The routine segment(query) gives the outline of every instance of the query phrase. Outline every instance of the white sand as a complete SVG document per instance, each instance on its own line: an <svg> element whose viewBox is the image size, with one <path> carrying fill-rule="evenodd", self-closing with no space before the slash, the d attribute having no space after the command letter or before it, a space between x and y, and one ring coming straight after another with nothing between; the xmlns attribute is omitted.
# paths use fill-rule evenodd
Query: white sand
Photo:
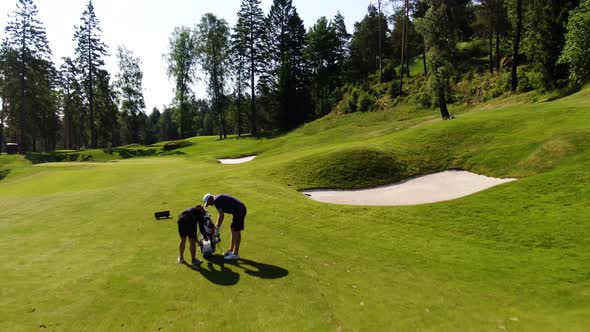
<svg viewBox="0 0 590 332"><path fill-rule="evenodd" d="M500 184L517 180L512 178L501 179L480 175L465 171L451 170L408 179L395 184L375 188L356 190L306 190L301 192L318 201L327 203L357 205L386 206L412 205L437 202L455 199L475 193Z"/></svg>
<svg viewBox="0 0 590 332"><path fill-rule="evenodd" d="M241 158L233 159L218 159L219 162L223 164L238 164L248 162L252 160L257 156L255 155L251 156L249 156Z"/></svg>

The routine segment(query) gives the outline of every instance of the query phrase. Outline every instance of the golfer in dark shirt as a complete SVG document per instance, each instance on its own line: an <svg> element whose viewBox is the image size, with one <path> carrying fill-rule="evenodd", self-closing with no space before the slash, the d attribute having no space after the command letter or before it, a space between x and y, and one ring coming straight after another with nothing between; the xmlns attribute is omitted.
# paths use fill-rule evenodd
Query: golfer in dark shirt
<svg viewBox="0 0 590 332"><path fill-rule="evenodd" d="M224 254L226 260L235 260L239 259L239 250L241 239L241 232L244 228L244 220L247 212L246 207L241 201L231 195L223 194L215 196L208 193L204 195L203 199L205 206L214 205L219 213L216 227L219 228L223 222L225 213L232 214L232 218L231 231L232 235L230 248Z"/></svg>
<svg viewBox="0 0 590 332"><path fill-rule="evenodd" d="M180 238L178 263L185 263L184 258L184 254L187 236L189 238L190 248L190 252L192 259L192 266L199 266L202 262L196 258L196 249L197 227L198 221L204 218L206 211L201 205L194 207L185 209L180 215L177 222L178 224L178 231Z"/></svg>

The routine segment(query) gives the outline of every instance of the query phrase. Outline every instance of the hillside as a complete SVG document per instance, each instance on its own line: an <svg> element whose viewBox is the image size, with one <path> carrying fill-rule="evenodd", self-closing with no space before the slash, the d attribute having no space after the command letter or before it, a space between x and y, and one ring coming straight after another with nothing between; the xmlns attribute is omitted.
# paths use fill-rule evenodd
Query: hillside
<svg viewBox="0 0 590 332"><path fill-rule="evenodd" d="M553 101L534 101L535 95L508 96L456 110L454 120L442 121L431 111L397 108L388 111L327 116L285 135L273 138L233 138L221 141L214 137L189 138L191 145L172 150L174 154L162 155L164 142L148 147L127 147L132 152L86 151L74 161L35 164L21 156L0 156L0 254L3 285L0 296L0 329L109 330L205 329L247 331L270 330L463 330L582 331L589 325L590 295L590 173L590 89ZM234 194L249 206L240 262L228 264L217 258L195 270L176 264L177 238L175 219L154 221L152 212L170 209L175 218L182 209L198 203L205 192ZM496 177L516 177L520 180L452 201L405 207L365 207L323 204L312 201L296 190L307 188L363 188L446 169L462 169ZM215 158L244 156L258 154L252 162L238 165L220 165ZM228 247L229 229L223 224L222 247Z"/></svg>

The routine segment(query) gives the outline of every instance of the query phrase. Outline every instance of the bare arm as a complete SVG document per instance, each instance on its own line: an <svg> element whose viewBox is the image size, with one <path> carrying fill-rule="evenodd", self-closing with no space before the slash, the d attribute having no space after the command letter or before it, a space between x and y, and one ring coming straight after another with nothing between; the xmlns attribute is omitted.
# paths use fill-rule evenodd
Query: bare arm
<svg viewBox="0 0 590 332"><path fill-rule="evenodd" d="M224 213L222 209L218 209L219 215L218 215L216 228L218 228L222 225L224 218Z"/></svg>

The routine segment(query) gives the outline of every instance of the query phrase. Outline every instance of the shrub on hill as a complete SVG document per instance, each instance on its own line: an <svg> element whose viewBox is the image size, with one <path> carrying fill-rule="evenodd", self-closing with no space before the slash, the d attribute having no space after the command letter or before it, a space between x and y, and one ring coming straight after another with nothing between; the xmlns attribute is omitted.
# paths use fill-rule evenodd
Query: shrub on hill
<svg viewBox="0 0 590 332"><path fill-rule="evenodd" d="M165 151L169 151L174 150L192 145L192 143L188 141L184 140L180 140L176 141L172 141L167 143L163 145L162 150Z"/></svg>

